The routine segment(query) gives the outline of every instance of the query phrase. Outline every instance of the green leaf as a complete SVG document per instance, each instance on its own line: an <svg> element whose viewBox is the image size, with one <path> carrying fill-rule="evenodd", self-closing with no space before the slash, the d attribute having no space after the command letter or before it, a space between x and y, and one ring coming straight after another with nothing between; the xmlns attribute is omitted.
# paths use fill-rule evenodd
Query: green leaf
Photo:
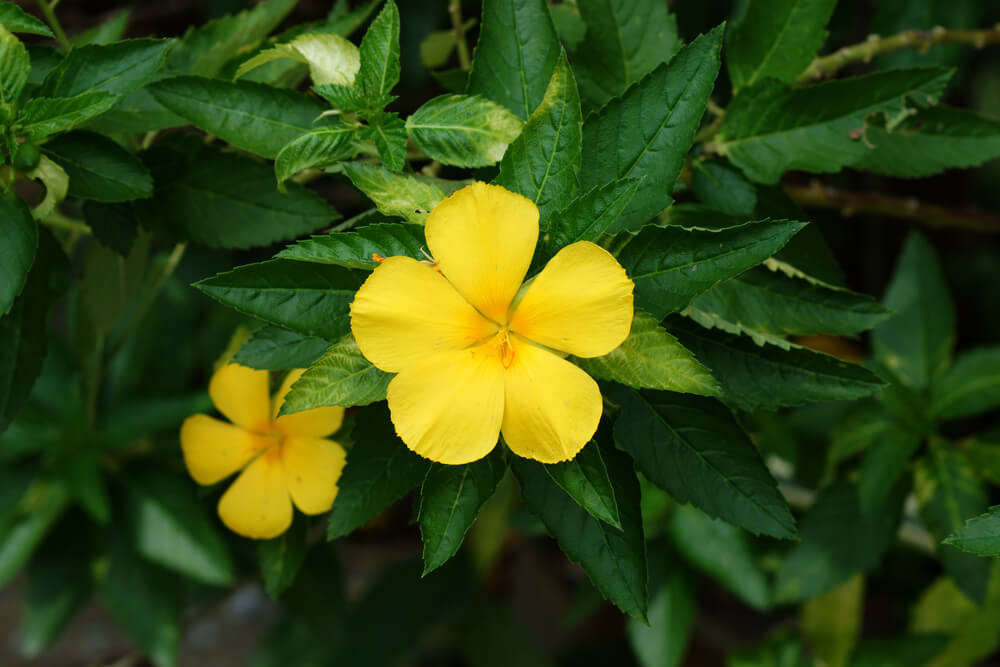
<svg viewBox="0 0 1000 667"><path fill-rule="evenodd" d="M1000 424L995 426L970 437L965 450L966 454L983 477L992 484L1000 486Z"/></svg>
<svg viewBox="0 0 1000 667"><path fill-rule="evenodd" d="M26 284L38 244L38 227L25 203L14 195L5 194L0 196L0 219L4 219L3 234L3 243L0 243L0 316L9 312Z"/></svg>
<svg viewBox="0 0 1000 667"><path fill-rule="evenodd" d="M988 496L980 477L962 453L944 441L932 440L930 449L916 464L914 493L918 501L921 520L936 540L943 540L962 527L967 520L984 512L988 506ZM938 555L944 568L968 597L980 605L985 601L990 566L990 562L946 544L940 547Z"/></svg>
<svg viewBox="0 0 1000 667"><path fill-rule="evenodd" d="M332 233L326 236L315 236L288 247L277 254L276 258L343 266L347 268L372 270L379 264L372 256L388 257L399 255L420 258L425 244L423 227L415 224L376 223L358 228L351 232Z"/></svg>
<svg viewBox="0 0 1000 667"><path fill-rule="evenodd" d="M622 526L614 488L596 440L588 444L572 460L544 466L545 470L554 482L592 516L620 530Z"/></svg>
<svg viewBox="0 0 1000 667"><path fill-rule="evenodd" d="M919 435L903 429L893 421L889 421L884 428L880 428L875 440L864 454L861 463L858 480L859 507L863 514L877 511L884 503L894 485L904 472L911 456L919 448L922 439Z"/></svg>
<svg viewBox="0 0 1000 667"><path fill-rule="evenodd" d="M626 178L646 178L643 185L608 233L637 229L672 203L671 193L699 125L719 69L723 26L719 26L685 47L667 63L659 66L620 97L613 100L587 119L583 129L583 149L580 176L581 190L585 192L595 187Z"/></svg>
<svg viewBox="0 0 1000 667"><path fill-rule="evenodd" d="M308 522L302 517L296 517L289 529L276 538L257 541L257 553L263 581L269 596L275 600L294 582L304 562L308 546Z"/></svg>
<svg viewBox="0 0 1000 667"><path fill-rule="evenodd" d="M394 113L378 113L371 121L369 125L362 127L360 134L361 138L373 141L378 152L379 156L386 168L393 172L400 172L406 167L406 152L407 134L405 122Z"/></svg>
<svg viewBox="0 0 1000 667"><path fill-rule="evenodd" d="M42 490L29 514L18 517L0 528L0 586L7 584L21 569L29 559L67 505L67 493L62 487L50 487Z"/></svg>
<svg viewBox="0 0 1000 667"><path fill-rule="evenodd" d="M979 556L1000 556L1000 506L993 506L985 513L969 519L943 541L944 544L952 546L966 552L973 553Z"/></svg>
<svg viewBox="0 0 1000 667"><path fill-rule="evenodd" d="M0 104L15 104L28 79L31 71L30 59L27 50L22 42L0 23Z"/></svg>
<svg viewBox="0 0 1000 667"><path fill-rule="evenodd" d="M502 158L509 144L519 136L523 124L519 118L503 107L487 99L477 96L455 95L443 95L431 99L406 119L405 127L410 138L424 153L443 164L467 167L480 167L494 164Z"/></svg>
<svg viewBox="0 0 1000 667"><path fill-rule="evenodd" d="M109 333L124 315L141 286L141 282L148 264L150 240L149 235L143 233L125 258L98 243L89 243L83 257L83 267L79 298L81 334L93 332L95 336ZM85 337L81 340L93 340Z"/></svg>
<svg viewBox="0 0 1000 667"><path fill-rule="evenodd" d="M320 101L298 92L281 89L249 81L230 82L190 76L183 76L156 82L148 87L153 96L165 107L202 129L233 145L265 157L274 158L285 146L305 133L319 128L315 124L341 126L341 120L317 119L327 109Z"/></svg>
<svg viewBox="0 0 1000 667"><path fill-rule="evenodd" d="M356 134L356 129L344 125L319 128L302 134L281 148L275 159L275 173L278 183L281 184L304 169L328 166L351 156L354 152L352 141Z"/></svg>
<svg viewBox="0 0 1000 667"><path fill-rule="evenodd" d="M625 179L598 186L572 200L566 207L553 215L547 232L541 239L543 259L557 254L559 249L579 240L597 241L617 220L642 184L643 179Z"/></svg>
<svg viewBox="0 0 1000 667"><path fill-rule="evenodd" d="M864 600L865 582L862 576L856 574L845 583L822 595L809 601L802 607L800 624L804 636L823 665L834 667L846 667L858 640L864 608Z"/></svg>
<svg viewBox="0 0 1000 667"><path fill-rule="evenodd" d="M785 500L755 447L727 409L713 399L656 391L639 391L615 385L607 391L608 398L621 405L621 413L615 425L614 440L633 456L640 471L651 481L682 503L691 503L711 516L723 519L757 534L764 534L779 538L795 538L795 523Z"/></svg>
<svg viewBox="0 0 1000 667"><path fill-rule="evenodd" d="M188 121L168 110L155 99L146 88L140 88L121 99L111 110L93 119L86 124L87 129L107 134L119 132L127 134L137 134L186 125Z"/></svg>
<svg viewBox="0 0 1000 667"><path fill-rule="evenodd" d="M431 464L421 487L418 517L423 544L424 576L441 566L457 552L483 504L492 496L507 468L501 449L497 448L481 460L462 465Z"/></svg>
<svg viewBox="0 0 1000 667"><path fill-rule="evenodd" d="M162 66L167 53L174 44L174 40L132 39L105 45L90 45L72 49L54 70L48 74L36 95L40 97L72 97L90 92L103 91L119 96L127 95L146 83Z"/></svg>
<svg viewBox="0 0 1000 667"><path fill-rule="evenodd" d="M674 566L666 573L665 582L654 593L649 604L648 625L630 617L626 622L626 633L640 667L677 667L682 664L695 618L695 602L692 582L683 567Z"/></svg>
<svg viewBox="0 0 1000 667"><path fill-rule="evenodd" d="M175 136L176 139L160 142L142 156L153 175L155 184L155 197L137 203L136 210L143 225L166 237L177 237L215 247L240 248L267 245L299 236L330 224L339 218L339 214L317 195L300 184L290 182L284 195L277 190L272 170L269 166L204 144L197 136Z"/></svg>
<svg viewBox="0 0 1000 667"><path fill-rule="evenodd" d="M338 483L339 491L329 517L328 540L347 535L363 525L409 491L420 485L431 463L411 452L395 434L386 406L371 406L361 412L352 435L360 445L352 448Z"/></svg>
<svg viewBox="0 0 1000 667"><path fill-rule="evenodd" d="M42 150L64 169L69 177L69 195L77 198L105 202L120 202L147 198L153 195L153 180L149 172L140 160L113 141L99 134L80 131L64 134L46 143Z"/></svg>
<svg viewBox="0 0 1000 667"><path fill-rule="evenodd" d="M374 366L364 357L352 335L347 337L332 346L293 384L282 405L279 414L283 415L324 406L350 406L365 405L385 399L387 387L393 375L380 370Z"/></svg>
<svg viewBox="0 0 1000 667"><path fill-rule="evenodd" d="M826 25L832 16L837 0L751 0L742 18L732 26L727 37L727 66L734 91L769 77L787 83L793 83L801 72L807 68L822 46L827 36Z"/></svg>
<svg viewBox="0 0 1000 667"><path fill-rule="evenodd" d="M738 170L721 160L700 160L692 163L692 178L691 189L696 198L712 209L730 215L751 217L754 213L758 202L756 186L748 181ZM670 218L672 224L678 224L673 221L672 209Z"/></svg>
<svg viewBox="0 0 1000 667"><path fill-rule="evenodd" d="M115 95L102 91L95 91L70 97L57 98L35 97L29 100L23 105L15 127L16 133L30 140L35 141L57 133L64 132L80 125L110 110L118 100Z"/></svg>
<svg viewBox="0 0 1000 667"><path fill-rule="evenodd" d="M763 183L775 183L788 170L803 170L816 173L835 172L858 161L870 150L861 138L872 114L883 114L889 122L898 121L912 106L930 106L939 99L951 75L951 71L939 67L905 70L895 70L792 89L772 80L765 80L740 92L729 106L715 146L720 153L726 156L752 180Z"/></svg>
<svg viewBox="0 0 1000 667"><path fill-rule="evenodd" d="M319 359L329 346L329 342L321 338L307 337L277 326L267 325L254 333L252 337L241 346L233 358L234 362L251 368L267 370L281 370L297 368L307 368Z"/></svg>
<svg viewBox="0 0 1000 667"><path fill-rule="evenodd" d="M519 136L513 133L513 123L510 127L514 141L503 156L496 183L533 200L539 208L541 236L552 227L553 214L567 205L577 186L577 175L580 165L582 134L582 115L575 79L563 52L556 64L542 100L530 116Z"/></svg>
<svg viewBox="0 0 1000 667"><path fill-rule="evenodd" d="M53 33L42 21L25 12L12 2L0 2L0 24L11 33L22 33L31 34L54 38Z"/></svg>
<svg viewBox="0 0 1000 667"><path fill-rule="evenodd" d="M947 642L947 636L934 634L912 634L898 637L867 639L860 642L850 662L850 667L902 667L927 666L942 650Z"/></svg>
<svg viewBox="0 0 1000 667"><path fill-rule="evenodd" d="M895 315L872 331L872 344L876 358L896 375L905 384L921 390L926 387L949 365L956 335L955 308L944 275L933 248L923 235L917 232L910 232L883 301Z"/></svg>
<svg viewBox="0 0 1000 667"><path fill-rule="evenodd" d="M69 40L73 46L83 46L93 44L104 45L122 40L131 15L130 9L125 8L116 12L102 23L82 32L76 34Z"/></svg>
<svg viewBox="0 0 1000 667"><path fill-rule="evenodd" d="M375 165L352 162L343 164L344 171L354 186L360 190L374 202L379 211L388 216L397 216L422 225L429 213L445 196L444 192L433 183L421 181L410 175L394 174L386 169Z"/></svg>
<svg viewBox="0 0 1000 667"><path fill-rule="evenodd" d="M543 99L561 50L545 0L483 0L482 21L468 85L468 92L486 97L517 114L522 120L527 120Z"/></svg>
<svg viewBox="0 0 1000 667"><path fill-rule="evenodd" d="M360 66L359 51L350 41L336 34L305 33L298 36L290 42L264 50L242 63L235 73L235 78L239 78L255 68L275 60L289 58L308 65L311 78L316 85L327 85L350 86L353 82Z"/></svg>
<svg viewBox="0 0 1000 667"><path fill-rule="evenodd" d="M679 318L672 318L667 325L684 346L693 351L698 361L712 369L722 387L726 401L738 409L750 412L760 408L770 409L801 405L817 401L850 400L870 395L882 388L883 383L876 375L859 365L842 361L831 356L796 347L786 350L770 345L758 345L747 337L704 328Z"/></svg>
<svg viewBox="0 0 1000 667"><path fill-rule="evenodd" d="M195 287L222 303L238 311L306 335L338 340L349 332L349 306L362 282L362 275L341 267L320 265L284 260L272 260L240 267L195 283Z"/></svg>
<svg viewBox="0 0 1000 667"><path fill-rule="evenodd" d="M323 84L314 86L312 90L325 99L336 109L346 112L365 112L370 111L371 104L366 100L361 92L352 86L335 84ZM379 100L379 101L387 104L388 100Z"/></svg>
<svg viewBox="0 0 1000 667"><path fill-rule="evenodd" d="M693 297L722 281L735 276L760 263L783 247L793 235L804 227L805 223L790 221L762 221L714 232L699 230L688 231L678 228L649 226L635 235L625 232L611 242L619 261L635 284L635 304L658 318L686 307ZM644 183L643 188L651 187L649 183Z"/></svg>
<svg viewBox="0 0 1000 667"><path fill-rule="evenodd" d="M901 481L894 486L886 503L875 512L862 513L859 508L857 487L847 482L840 482L823 490L802 519L800 526L801 541L794 546L778 570L773 599L779 603L793 603L813 598L835 588L857 573L866 573L876 567L892 543L898 528L903 500L906 493L906 485Z"/></svg>
<svg viewBox="0 0 1000 667"><path fill-rule="evenodd" d="M638 309L634 315L629 336L620 346L610 353L601 357L586 359L574 359L575 363L589 374L599 379L610 380L636 388L657 389L710 396L721 396L721 387L710 371L695 359L694 355L659 325L657 319Z"/></svg>
<svg viewBox="0 0 1000 667"><path fill-rule="evenodd" d="M630 616L645 621L647 610L647 581L646 552L639 506L640 498L638 482L629 457L609 446L602 452L610 476L614 481L622 530L617 529L591 516L556 484L540 463L514 456L511 465L520 485L524 501L531 512L538 516L569 558L582 566L594 584L603 595Z"/></svg>
<svg viewBox="0 0 1000 667"><path fill-rule="evenodd" d="M1000 346L991 346L970 350L959 355L952 366L931 386L931 413L936 417L947 420L973 416L993 409L1000 405Z"/></svg>
<svg viewBox="0 0 1000 667"><path fill-rule="evenodd" d="M64 200L68 192L69 180L65 171L57 164L43 154L36 167L24 175L28 178L39 181L45 188L45 198L32 209L32 215L39 220L43 220L54 212L58 204Z"/></svg>
<svg viewBox="0 0 1000 667"><path fill-rule="evenodd" d="M581 94L589 108L598 109L610 100L619 96L663 62L667 62L683 46L677 31L676 19L668 10L666 4L655 0L580 0L577 4L586 29L585 37L574 49L574 68L580 80Z"/></svg>
<svg viewBox="0 0 1000 667"><path fill-rule="evenodd" d="M711 577L749 605L759 610L767 610L770 605L770 584L752 552L748 534L743 530L727 522L712 518L691 505L677 505L671 509L668 521L668 530L675 547L692 566Z"/></svg>
<svg viewBox="0 0 1000 667"><path fill-rule="evenodd" d="M977 166L1000 155L1000 122L968 111L943 107L921 109L894 127L871 126L865 129L864 139L870 148L861 159L851 165L856 168L901 178L916 178L934 175L949 169Z"/></svg>
<svg viewBox="0 0 1000 667"><path fill-rule="evenodd" d="M361 67L355 82L370 100L377 100L389 93L399 80L400 74L400 55L399 44L400 22L398 10L393 0L387 0L381 11L371 24L360 45Z"/></svg>

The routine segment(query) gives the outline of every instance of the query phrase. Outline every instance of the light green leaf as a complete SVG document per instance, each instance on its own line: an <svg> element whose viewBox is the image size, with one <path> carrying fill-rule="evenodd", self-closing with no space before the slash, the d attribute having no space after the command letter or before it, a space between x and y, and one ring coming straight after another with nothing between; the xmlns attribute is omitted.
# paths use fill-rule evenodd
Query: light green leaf
<svg viewBox="0 0 1000 667"><path fill-rule="evenodd" d="M43 184L46 190L45 198L32 210L33 216L39 220L43 220L55 210L57 205L65 199L68 191L69 179L65 171L57 164L46 156L42 155L40 160L35 168L25 174L29 179L39 181Z"/></svg>
<svg viewBox="0 0 1000 667"><path fill-rule="evenodd" d="M54 38L53 32L42 21L25 12L13 2L0 2L0 25L11 33L22 33L31 34Z"/></svg>
<svg viewBox="0 0 1000 667"><path fill-rule="evenodd" d="M479 167L494 164L502 158L509 144L521 134L522 122L516 116L496 103L478 96L453 95L442 95L427 102L406 119L406 129L411 139L424 153L443 164L468 167Z"/></svg>
<svg viewBox="0 0 1000 667"><path fill-rule="evenodd" d="M0 23L0 103L9 105L16 103L20 94L28 80L31 68L29 55L23 43Z"/></svg>
<svg viewBox="0 0 1000 667"><path fill-rule="evenodd" d="M351 232L334 233L326 236L315 236L288 247L277 254L275 258L337 265L355 269L373 270L379 263L373 256L389 257L398 255L420 258L425 244L423 226L405 223L376 223L360 227Z"/></svg>
<svg viewBox="0 0 1000 667"><path fill-rule="evenodd" d="M106 202L119 202L147 198L153 194L153 179L141 161L116 143L100 134L76 131L55 138L43 146L44 153L50 156L66 171L69 178L69 195L78 198Z"/></svg>
<svg viewBox="0 0 1000 667"><path fill-rule="evenodd" d="M959 355L952 366L935 382L931 385L931 412L935 417L947 420L973 416L991 410L1000 405L1000 346L991 346L970 350Z"/></svg>
<svg viewBox="0 0 1000 667"><path fill-rule="evenodd" d="M395 113L383 113L379 112L371 117L368 125L362 127L360 135L363 139L374 141L379 156L386 168L393 172L400 172L406 167L406 155L407 133L405 122Z"/></svg>
<svg viewBox="0 0 1000 667"><path fill-rule="evenodd" d="M362 92L352 86L332 84L315 85L312 90L325 99L336 109L346 112L363 112L367 113L371 111L374 104L365 99ZM388 99L375 101L374 106L379 109L388 103Z"/></svg>
<svg viewBox="0 0 1000 667"><path fill-rule="evenodd" d="M648 609L648 625L632 618L626 620L626 633L640 667L677 667L682 664L695 618L695 602L692 582L684 568L673 564L666 574L664 583L653 594Z"/></svg>
<svg viewBox="0 0 1000 667"><path fill-rule="evenodd" d="M807 602L802 609L800 622L803 634L822 664L831 667L846 667L857 643L861 625L861 619L864 608L864 577L856 574L845 583L830 591Z"/></svg>
<svg viewBox="0 0 1000 667"><path fill-rule="evenodd" d="M356 151L351 142L356 135L356 129L344 125L335 125L309 131L299 136L281 148L275 159L275 174L279 185L304 169L328 166L351 156Z"/></svg>
<svg viewBox="0 0 1000 667"><path fill-rule="evenodd" d="M589 442L572 460L543 466L555 483L574 499L583 508L592 516L620 530L622 526L614 488L598 444L596 440Z"/></svg>
<svg viewBox="0 0 1000 667"><path fill-rule="evenodd" d="M240 65L234 77L238 79L248 72L264 64L278 59L289 58L308 65L312 82L317 85L330 84L349 86L353 83L360 67L360 58L358 49L354 44L337 34L324 34L306 33L297 37L287 44L280 44L274 47L260 52Z"/></svg>
<svg viewBox="0 0 1000 667"><path fill-rule="evenodd" d="M365 405L385 399L387 387L393 375L380 370L371 364L363 355L353 337L349 335L329 348L292 386L280 408L279 414L283 415L324 406L348 406Z"/></svg>
<svg viewBox="0 0 1000 667"><path fill-rule="evenodd" d="M24 202L11 194L2 194L0 198L0 219L4 220L2 231L3 241L0 245L0 317L10 311L16 299L25 286L35 255L38 244L38 227Z"/></svg>
<svg viewBox="0 0 1000 667"><path fill-rule="evenodd" d="M369 100L377 100L390 93L400 78L400 59L399 42L400 22L398 8L393 0L387 0L381 11L372 23L362 40L360 48L361 68L357 77L357 84Z"/></svg>
<svg viewBox="0 0 1000 667"><path fill-rule="evenodd" d="M298 515L288 530L279 536L268 540L257 541L257 551L261 574L267 593L273 599L277 599L283 591L293 584L304 562L308 546L308 521Z"/></svg>
<svg viewBox="0 0 1000 667"><path fill-rule="evenodd" d="M33 141L74 128L110 110L118 100L115 95L102 91L96 91L70 97L56 98L34 97L23 105L15 126L15 132Z"/></svg>
<svg viewBox="0 0 1000 667"><path fill-rule="evenodd" d="M132 12L128 7L116 12L102 23L77 34L70 38L70 43L74 46L82 46L94 44L104 45L122 40Z"/></svg>
<svg viewBox="0 0 1000 667"><path fill-rule="evenodd" d="M167 53L174 44L174 40L132 39L106 45L91 45L74 48L66 56L46 77L36 95L40 97L72 97L90 92L103 91L119 96L127 95L146 83L162 66Z"/></svg>
<svg viewBox="0 0 1000 667"><path fill-rule="evenodd" d="M358 163L346 163L343 170L353 184L373 201L380 212L389 216L397 216L418 224L423 224L432 209L445 198L445 193L435 185L404 174L394 174L386 169L373 165Z"/></svg>
<svg viewBox="0 0 1000 667"><path fill-rule="evenodd" d="M969 519L943 541L943 543L979 556L1000 556L1000 506L993 506L985 513Z"/></svg>

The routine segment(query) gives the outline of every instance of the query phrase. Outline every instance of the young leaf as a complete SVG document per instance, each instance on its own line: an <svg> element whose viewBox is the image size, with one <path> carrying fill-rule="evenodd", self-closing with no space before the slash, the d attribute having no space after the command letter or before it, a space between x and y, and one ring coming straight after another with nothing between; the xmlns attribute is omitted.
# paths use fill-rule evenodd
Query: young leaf
<svg viewBox="0 0 1000 667"><path fill-rule="evenodd" d="M351 156L356 151L351 143L356 134L356 129L344 125L334 125L313 130L300 135L280 149L275 159L275 175L280 185L304 169L328 166Z"/></svg>
<svg viewBox="0 0 1000 667"><path fill-rule="evenodd" d="M619 261L635 283L635 304L658 318L683 309L693 297L725 279L731 278L760 263L780 249L805 223L790 221L761 221L715 232L695 230L689 231L673 227L647 227L635 235L625 232L614 239L611 244Z"/></svg>
<svg viewBox="0 0 1000 667"><path fill-rule="evenodd" d="M943 543L979 556L1000 556L1000 506L993 506L985 513L969 519L943 541Z"/></svg>
<svg viewBox="0 0 1000 667"><path fill-rule="evenodd" d="M104 202L120 202L148 198L153 194L153 179L141 161L116 143L102 135L90 132L76 131L55 138L44 145L43 151L62 167L69 177L69 195L79 198Z"/></svg>
<svg viewBox="0 0 1000 667"><path fill-rule="evenodd" d="M502 106L482 97L458 95L442 95L428 101L406 120L406 130L412 140L424 153L443 164L467 167L480 167L494 164L502 158L510 143L518 137L523 125L520 119Z"/></svg>
<svg viewBox="0 0 1000 667"><path fill-rule="evenodd" d="M618 506L613 486L601 453L599 444L594 440L583 448L572 460L560 463L545 465L545 470L553 480L583 508L592 516L620 530L622 529Z"/></svg>
<svg viewBox="0 0 1000 667"><path fill-rule="evenodd" d="M338 484L339 490L329 518L328 540L349 534L366 523L403 495L419 485L426 475L430 462L409 451L403 442L396 437L386 406L368 407L359 414L353 435L359 446L352 447Z"/></svg>
<svg viewBox="0 0 1000 667"><path fill-rule="evenodd" d="M393 0L387 0L382 10L372 23L361 42L360 51L361 63L356 82L369 100L378 100L389 93L399 80L400 72L400 61L399 42L400 22L398 10Z"/></svg>
<svg viewBox="0 0 1000 667"><path fill-rule="evenodd" d="M523 120L527 120L543 99L561 50L545 0L484 0L480 32L468 85L468 93L483 95L515 113Z"/></svg>
<svg viewBox="0 0 1000 667"><path fill-rule="evenodd" d="M23 43L0 23L0 104L10 105L15 103L28 80L31 68L29 55Z"/></svg>
<svg viewBox="0 0 1000 667"><path fill-rule="evenodd" d="M496 448L490 455L476 462L457 466L431 463L421 487L418 517L423 544L424 576L441 566L457 552L463 541L465 534L476 518L482 505L492 496L507 467L500 449Z"/></svg>
<svg viewBox="0 0 1000 667"><path fill-rule="evenodd" d="M9 312L25 285L38 247L38 227L29 210L22 200L11 194L0 195L0 219L4 219L4 241L0 246L0 317Z"/></svg>
<svg viewBox="0 0 1000 667"><path fill-rule="evenodd" d="M405 122L395 113L377 113L370 121L369 125L362 127L360 134L361 138L373 141L378 151L379 156L386 168L393 172L400 172L406 167L406 152L407 134Z"/></svg>
<svg viewBox="0 0 1000 667"><path fill-rule="evenodd" d="M258 559L264 584L269 596L276 600L287 588L293 584L304 562L308 546L308 522L301 517L297 517L287 531L276 538L258 541L257 546Z"/></svg>
<svg viewBox="0 0 1000 667"><path fill-rule="evenodd" d="M697 38L666 63L659 66L634 86L589 117L584 125L580 185L583 192L616 180L645 177L644 186L634 196L609 233L637 229L672 203L671 193L700 122L719 69L723 25Z"/></svg>
<svg viewBox="0 0 1000 667"><path fill-rule="evenodd" d="M311 264L286 260L271 260L255 264L246 265L195 283L195 287L222 303L244 313L306 335L338 340L349 332L349 305L362 281L362 276L342 267Z"/></svg>
<svg viewBox="0 0 1000 667"><path fill-rule="evenodd" d="M95 91L104 91L119 96L127 95L147 82L162 65L166 55L173 44L173 40L133 39L106 45L92 45L75 48L49 73L35 95L39 97L71 97Z"/></svg>
<svg viewBox="0 0 1000 667"><path fill-rule="evenodd" d="M563 52L554 69L543 98L538 106L529 117L523 131L518 127L520 133L505 153L495 182L534 201L539 209L542 238L552 225L552 214L566 205L570 200L576 188L577 175L580 165L582 135L582 118L576 82Z"/></svg>
<svg viewBox="0 0 1000 667"><path fill-rule="evenodd" d="M389 257L399 255L421 258L425 243L423 227L415 224L376 223L360 227L351 232L334 233L326 236L315 236L288 247L277 254L275 258L337 265L355 269L373 270L379 264L372 256Z"/></svg>
<svg viewBox="0 0 1000 667"><path fill-rule="evenodd" d="M300 35L287 44L280 44L272 48L264 50L242 63L237 70L234 78L239 78L257 67L278 59L289 58L308 65L312 82L317 85L351 86L360 67L360 58L358 49L348 40L338 34L326 34L308 33Z"/></svg>
<svg viewBox="0 0 1000 667"><path fill-rule="evenodd" d="M350 406L365 405L385 399L387 387L393 376L373 366L362 354L352 335L348 336L333 345L293 384L278 413L282 415L325 406Z"/></svg>
<svg viewBox="0 0 1000 667"><path fill-rule="evenodd" d="M772 80L764 80L738 94L728 108L715 146L752 180L762 183L776 183L785 171L798 169L816 173L835 172L858 161L869 150L862 138L870 114L883 114L892 122L912 106L930 106L939 99L952 73L939 67L908 70L895 70L792 89Z"/></svg>
<svg viewBox="0 0 1000 667"><path fill-rule="evenodd" d="M613 448L607 448L604 453L609 475L614 482L622 530L615 528L591 516L557 485L547 473L544 465L516 456L512 457L512 468L519 482L524 501L530 510L539 517L570 559L580 564L601 593L626 613L640 620L646 620L647 606L647 581L646 552L639 506L639 486L632 464L627 455Z"/></svg>
<svg viewBox="0 0 1000 667"><path fill-rule="evenodd" d="M587 359L575 359L575 363L591 375L600 379L611 380L636 388L657 389L710 396L721 396L721 388L708 369L696 360L695 356L659 325L656 319L640 310L636 310L628 338L617 348L605 356Z"/></svg>
<svg viewBox="0 0 1000 667"><path fill-rule="evenodd" d="M11 33L20 33L31 34L54 38L53 33L43 22L27 13L15 4L11 2L0 2L0 24Z"/></svg>
<svg viewBox="0 0 1000 667"><path fill-rule="evenodd" d="M991 346L970 350L958 356L955 362L931 387L931 413L938 418L947 420L973 416L990 410L1000 405L1000 346Z"/></svg>
<svg viewBox="0 0 1000 667"><path fill-rule="evenodd" d="M751 0L742 18L732 26L727 37L727 65L734 91L769 77L787 83L793 83L799 74L807 68L822 46L827 36L826 26L836 5L835 0Z"/></svg>
<svg viewBox="0 0 1000 667"><path fill-rule="evenodd" d="M35 142L52 134L64 132L80 125L110 110L118 100L115 95L102 91L95 91L70 97L58 98L35 97L29 100L23 105L15 126L15 133Z"/></svg>
<svg viewBox="0 0 1000 667"><path fill-rule="evenodd" d="M418 224L423 224L428 214L446 195L434 184L421 181L412 176L403 174L394 174L383 167L355 162L343 164L344 171L354 186L368 196L375 204L379 211L388 216L397 216Z"/></svg>
<svg viewBox="0 0 1000 667"><path fill-rule="evenodd" d="M329 342L321 338L307 337L277 326L267 325L254 333L252 337L241 346L233 358L233 362L252 368L267 370L282 370L296 368L307 368L319 359L329 346Z"/></svg>
<svg viewBox="0 0 1000 667"><path fill-rule="evenodd" d="M660 391L639 391L615 385L608 392L609 398L621 405L622 411L615 425L615 440L633 456L640 471L651 481L682 503L691 503L711 516L720 518L753 532L786 539L795 537L795 522L777 485L754 446L728 410L715 400Z"/></svg>

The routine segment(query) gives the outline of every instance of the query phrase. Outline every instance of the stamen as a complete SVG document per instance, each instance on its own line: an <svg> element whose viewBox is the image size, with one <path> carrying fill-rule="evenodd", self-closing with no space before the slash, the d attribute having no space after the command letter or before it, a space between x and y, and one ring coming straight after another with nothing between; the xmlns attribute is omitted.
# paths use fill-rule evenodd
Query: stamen
<svg viewBox="0 0 1000 667"><path fill-rule="evenodd" d="M514 358L514 352L513 347L509 338L508 330L504 328L497 334L499 341L499 348L498 350L502 365L506 369L510 367Z"/></svg>
<svg viewBox="0 0 1000 667"><path fill-rule="evenodd" d="M387 258L380 255L380 254L376 253L372 253L372 260L380 264L386 261Z"/></svg>

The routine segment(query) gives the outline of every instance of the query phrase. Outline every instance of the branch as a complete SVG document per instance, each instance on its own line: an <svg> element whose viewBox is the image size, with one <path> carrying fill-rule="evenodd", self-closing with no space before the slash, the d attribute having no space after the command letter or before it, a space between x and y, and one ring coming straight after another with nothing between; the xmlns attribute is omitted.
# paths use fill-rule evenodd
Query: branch
<svg viewBox="0 0 1000 667"><path fill-rule="evenodd" d="M786 185L785 189L790 198L802 207L839 210L843 217L850 217L858 213L882 215L893 218L919 223L931 228L947 228L1000 234L1000 215L982 211L974 208L954 209L934 204L924 203L912 197L901 197L872 192L862 193L846 191L823 185L817 180L813 180L808 186Z"/></svg>
<svg viewBox="0 0 1000 667"><path fill-rule="evenodd" d="M1000 24L992 28L979 30L967 29L948 29L938 26L929 31L915 30L908 30L890 37L883 37L874 34L869 36L865 42L845 47L831 54L814 59L808 68L797 78L797 83L803 83L831 76L848 64L859 62L870 62L874 57L909 48L925 52L933 46L944 44L958 44L970 46L978 49L987 45L1000 44Z"/></svg>

